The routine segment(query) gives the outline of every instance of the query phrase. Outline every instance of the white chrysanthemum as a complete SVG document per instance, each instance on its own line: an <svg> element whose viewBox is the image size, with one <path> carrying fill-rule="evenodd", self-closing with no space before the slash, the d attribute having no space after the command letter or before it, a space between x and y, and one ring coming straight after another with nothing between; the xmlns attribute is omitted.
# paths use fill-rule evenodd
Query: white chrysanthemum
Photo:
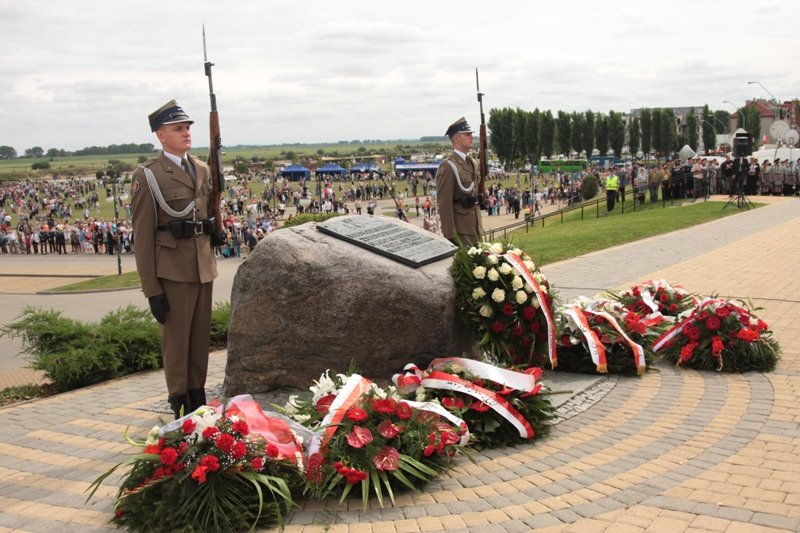
<svg viewBox="0 0 800 533"><path fill-rule="evenodd" d="M473 269L473 276L477 279L484 279L486 275L486 268L482 266L477 266L477 267Z"/></svg>
<svg viewBox="0 0 800 533"><path fill-rule="evenodd" d="M504 302L505 300L505 293L504 289L496 288L492 293L491 297L495 302L500 303Z"/></svg>
<svg viewBox="0 0 800 533"><path fill-rule="evenodd" d="M514 276L513 280L511 285L514 290L519 290L523 288L524 284L523 279L519 276Z"/></svg>
<svg viewBox="0 0 800 533"><path fill-rule="evenodd" d="M513 270L513 268L507 263L503 263L499 268L499 270L501 274L506 275L510 274Z"/></svg>
<svg viewBox="0 0 800 533"><path fill-rule="evenodd" d="M535 268L535 264L533 261L529 260L526 260L522 263L531 271L533 271Z"/></svg>
<svg viewBox="0 0 800 533"><path fill-rule="evenodd" d="M498 259L497 255L491 254L489 255L488 255L486 259L489 264L497 264L499 260Z"/></svg>
<svg viewBox="0 0 800 533"><path fill-rule="evenodd" d="M517 291L515 296L516 300L517 303L521 305L525 303L528 299L528 294L524 291L521 290Z"/></svg>
<svg viewBox="0 0 800 533"><path fill-rule="evenodd" d="M489 270L487 275L489 280L494 282L498 281L499 277L499 272L495 269L493 268Z"/></svg>
<svg viewBox="0 0 800 533"><path fill-rule="evenodd" d="M490 318L493 314L491 307L485 304L484 303L479 310L479 314L485 318Z"/></svg>
<svg viewBox="0 0 800 533"><path fill-rule="evenodd" d="M480 287L478 287L473 290L472 294L472 298L475 300L479 300L486 296L486 292Z"/></svg>
<svg viewBox="0 0 800 533"><path fill-rule="evenodd" d="M503 252L503 247L501 243L493 243L490 248L491 253L496 254L502 254Z"/></svg>

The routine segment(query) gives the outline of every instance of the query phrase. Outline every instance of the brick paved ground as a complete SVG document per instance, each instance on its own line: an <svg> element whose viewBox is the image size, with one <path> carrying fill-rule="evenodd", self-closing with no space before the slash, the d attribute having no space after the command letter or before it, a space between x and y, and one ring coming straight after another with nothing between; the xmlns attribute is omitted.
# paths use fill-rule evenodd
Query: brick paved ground
<svg viewBox="0 0 800 533"><path fill-rule="evenodd" d="M569 411L573 402L587 402L580 394L561 408L575 415L555 426L550 436L529 445L477 453L475 464L464 461L447 475L427 485L423 492L400 495L394 507L381 508L375 503L364 513L359 502L343 508L332 503L304 502L288 521L286 532L434 531L657 532L748 532L800 530L800 410L800 285L795 266L800 259L800 201L791 200L684 231L596 253L544 269L558 287L609 288L660 276L698 292L751 297L774 330L785 352L775 372L732 375L662 367L639 378L611 378L598 381L585 391L596 396L588 409ZM84 506L86 485L132 449L121 438L128 423L133 434L142 437L160 416L151 407L163 397L163 375L152 371L51 398L0 409L0 531L107 531L116 479L109 479L92 502ZM210 386L222 382L226 354L217 353L211 359Z"/></svg>

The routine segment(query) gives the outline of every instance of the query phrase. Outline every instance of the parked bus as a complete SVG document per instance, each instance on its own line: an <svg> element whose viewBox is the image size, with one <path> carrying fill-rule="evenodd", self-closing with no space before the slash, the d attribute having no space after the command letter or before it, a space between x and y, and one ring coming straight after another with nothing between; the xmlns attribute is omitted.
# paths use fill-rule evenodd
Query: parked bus
<svg viewBox="0 0 800 533"><path fill-rule="evenodd" d="M538 163L538 171L541 173L552 173L558 170L562 172L572 172L576 170L585 170L589 165L589 161L585 159L566 159L562 160L558 159L541 159Z"/></svg>

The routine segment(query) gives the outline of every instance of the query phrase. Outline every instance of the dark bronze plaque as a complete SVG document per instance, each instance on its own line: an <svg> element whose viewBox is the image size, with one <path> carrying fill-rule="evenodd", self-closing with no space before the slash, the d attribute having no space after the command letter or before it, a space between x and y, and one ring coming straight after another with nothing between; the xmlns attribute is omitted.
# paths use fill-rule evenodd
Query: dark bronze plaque
<svg viewBox="0 0 800 533"><path fill-rule="evenodd" d="M335 217L317 225L317 228L325 233L415 268L452 256L458 249L455 245L426 231L404 222L396 223L384 217L365 215L359 216Z"/></svg>

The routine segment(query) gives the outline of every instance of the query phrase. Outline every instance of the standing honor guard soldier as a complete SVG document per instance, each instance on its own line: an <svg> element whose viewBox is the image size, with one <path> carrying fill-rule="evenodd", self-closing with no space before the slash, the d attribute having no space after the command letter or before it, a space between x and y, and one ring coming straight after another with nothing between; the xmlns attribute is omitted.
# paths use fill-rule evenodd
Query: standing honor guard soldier
<svg viewBox="0 0 800 533"><path fill-rule="evenodd" d="M480 208L478 163L468 155L473 146L473 132L465 118L461 117L447 129L446 134L450 139L454 150L439 166L436 177L437 183L437 199L443 235L453 242L461 241L461 243L469 245L478 242L483 233Z"/></svg>
<svg viewBox="0 0 800 533"><path fill-rule="evenodd" d="M144 295L148 298L151 312L160 325L164 367L170 405L176 418L206 404L205 391L209 352L213 281L218 273L211 240L215 222L210 218L211 188L209 167L202 161L186 153L191 147L190 125L194 123L173 99L148 116L151 128L163 147L163 154L137 167L132 179L132 223L136 241L135 259Z"/></svg>

